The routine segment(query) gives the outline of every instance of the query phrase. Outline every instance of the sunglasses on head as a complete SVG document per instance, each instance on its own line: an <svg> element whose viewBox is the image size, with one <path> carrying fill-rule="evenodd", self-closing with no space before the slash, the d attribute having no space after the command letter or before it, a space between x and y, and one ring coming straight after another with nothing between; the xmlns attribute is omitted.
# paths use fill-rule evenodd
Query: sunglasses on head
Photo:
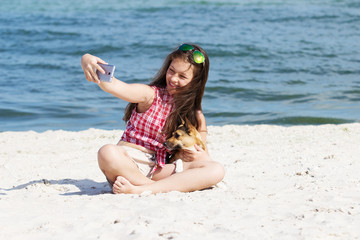
<svg viewBox="0 0 360 240"><path fill-rule="evenodd" d="M193 58L194 62L200 64L204 62L205 61L205 57L204 56L199 50L195 50L193 53ZM183 44L177 49L185 52L194 50L194 47L191 45L187 44Z"/></svg>

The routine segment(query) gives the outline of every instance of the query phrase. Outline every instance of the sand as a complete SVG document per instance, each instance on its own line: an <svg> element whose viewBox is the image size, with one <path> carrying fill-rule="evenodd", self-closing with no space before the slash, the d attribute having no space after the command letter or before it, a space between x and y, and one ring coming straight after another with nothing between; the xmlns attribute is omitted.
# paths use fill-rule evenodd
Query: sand
<svg viewBox="0 0 360 240"><path fill-rule="evenodd" d="M208 145L211 156L226 167L226 175L223 181L211 189L189 193L172 192L168 193L132 195L114 195L97 165L97 150L104 144L118 142L122 130L109 131L93 129L77 132L58 131L34 132L0 132L0 239L270 239L360 239L360 123L341 125L299 126L286 127L265 125L249 126L209 126Z"/></svg>

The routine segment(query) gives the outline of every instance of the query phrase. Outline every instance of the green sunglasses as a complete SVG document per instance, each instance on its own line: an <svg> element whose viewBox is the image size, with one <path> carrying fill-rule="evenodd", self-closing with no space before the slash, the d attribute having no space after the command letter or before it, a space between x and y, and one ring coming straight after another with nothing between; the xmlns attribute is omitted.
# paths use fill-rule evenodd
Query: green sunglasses
<svg viewBox="0 0 360 240"><path fill-rule="evenodd" d="M205 57L204 56L200 51L196 50L193 53L193 58L194 62L200 64L204 62L205 61ZM187 44L183 44L177 49L185 52L187 51L191 51L195 49L194 48L192 45Z"/></svg>

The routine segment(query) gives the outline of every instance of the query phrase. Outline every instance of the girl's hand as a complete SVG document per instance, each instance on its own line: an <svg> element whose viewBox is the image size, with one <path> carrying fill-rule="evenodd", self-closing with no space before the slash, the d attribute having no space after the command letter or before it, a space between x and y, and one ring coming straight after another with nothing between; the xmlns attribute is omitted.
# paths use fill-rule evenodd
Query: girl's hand
<svg viewBox="0 0 360 240"><path fill-rule="evenodd" d="M95 83L99 84L100 82L96 73L96 70L98 70L102 73L106 73L105 72L98 64L98 63L107 64L106 62L99 58L95 56L88 54L84 54L81 60L81 65L85 75L86 79L91 82L95 82Z"/></svg>
<svg viewBox="0 0 360 240"><path fill-rule="evenodd" d="M188 162L200 160L211 160L211 158L208 153L199 146L197 145L195 145L195 147L196 151L184 149L180 151L180 156L183 161Z"/></svg>

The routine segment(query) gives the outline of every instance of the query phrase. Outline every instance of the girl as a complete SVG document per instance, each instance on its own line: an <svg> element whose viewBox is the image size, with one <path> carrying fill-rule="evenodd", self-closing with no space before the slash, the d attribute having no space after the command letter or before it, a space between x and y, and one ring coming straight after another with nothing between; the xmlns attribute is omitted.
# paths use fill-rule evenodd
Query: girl
<svg viewBox="0 0 360 240"><path fill-rule="evenodd" d="M96 70L105 73L98 63L106 63L98 57L86 54L82 57L81 64L87 80L96 83L105 91L119 98L129 102L125 112L124 119L127 123L126 129L117 145L107 144L98 151L98 162L100 168L113 188L113 193L141 193L148 190L153 193L175 191L187 192L204 189L213 186L222 180L224 176L224 169L222 165L212 160L208 153L196 145L196 151L182 150L180 154L183 161L183 172L175 172L176 164L166 164L165 161L167 152L162 143L172 134L183 119L187 118L198 130L205 145L207 133L205 118L202 112L201 103L204 92L209 70L209 60L205 51L197 45L183 44L168 55L161 69L149 85L141 84L128 84L115 78L110 82L102 82L97 78Z"/></svg>

